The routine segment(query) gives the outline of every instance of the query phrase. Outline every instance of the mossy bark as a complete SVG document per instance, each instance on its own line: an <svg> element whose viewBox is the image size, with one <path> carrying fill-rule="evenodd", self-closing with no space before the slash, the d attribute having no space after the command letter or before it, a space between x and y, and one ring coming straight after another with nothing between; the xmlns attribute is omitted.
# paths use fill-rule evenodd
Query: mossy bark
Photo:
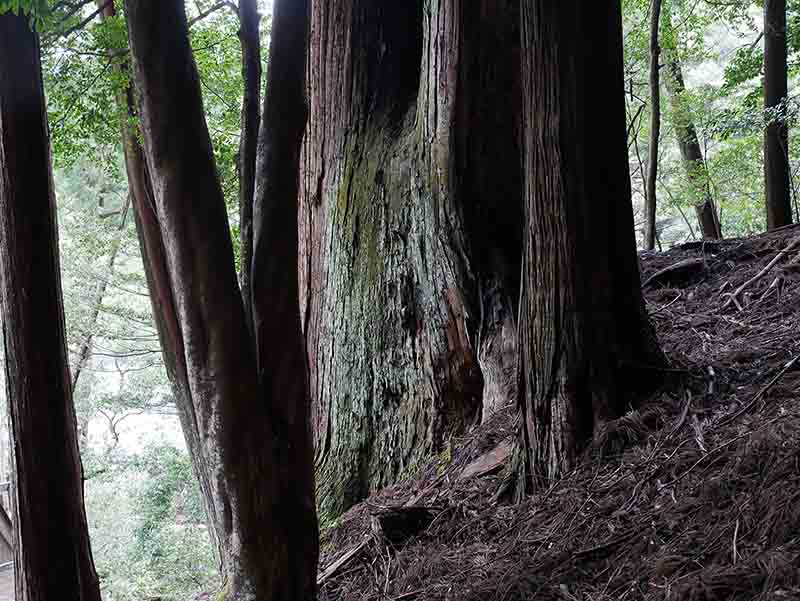
<svg viewBox="0 0 800 601"><path fill-rule="evenodd" d="M519 259L521 200L516 118L517 2L430 0L423 2L374 3L363 0L312 1L311 55L308 82L312 110L304 147L301 216L301 297L311 374L319 501L324 515L332 518L441 446L446 439L479 419L485 386L482 366L492 365L491 377L499 380L508 374L507 364L516 350L492 341L513 327ZM493 403L503 404L514 398L513 378L493 383Z"/></svg>

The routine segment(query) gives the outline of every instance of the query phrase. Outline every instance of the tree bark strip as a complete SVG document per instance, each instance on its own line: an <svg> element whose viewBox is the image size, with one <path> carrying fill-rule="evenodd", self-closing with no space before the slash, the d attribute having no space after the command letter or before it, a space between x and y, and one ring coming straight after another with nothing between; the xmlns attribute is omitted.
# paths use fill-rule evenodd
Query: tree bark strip
<svg viewBox="0 0 800 601"><path fill-rule="evenodd" d="M237 496L245 519L241 527L246 532L259 532L262 536L253 536L247 556L258 561L252 567L259 576L259 598L289 601L315 598L319 547L316 508L308 374L300 312L298 281L298 215L300 150L308 112L305 84L309 28L309 0L276 0L273 5L270 59L258 147L253 225L252 303L259 387L266 410L272 456L267 466L252 471L253 483L240 483ZM229 444L236 447L244 460L262 452L264 433L247 425L253 417L243 411L239 416L242 425L231 432L236 436ZM253 439L241 440L239 432L247 432Z"/></svg>
<svg viewBox="0 0 800 601"><path fill-rule="evenodd" d="M101 601L90 545L84 505L82 474L68 368L57 236L57 224L38 36L30 30L27 17L6 13L0 16L0 281L5 330L4 339L16 474L17 519L15 524L18 537L16 598L20 601L50 601L57 598L78 601Z"/></svg>
<svg viewBox="0 0 800 601"><path fill-rule="evenodd" d="M659 33L661 13L661 0L651 0L650 11L650 53L649 86L651 106L650 111L649 154L647 172L647 187L645 199L645 227L644 246L646 250L654 250L656 243L657 184L661 120L660 73L660 59L661 51L659 39Z"/></svg>
<svg viewBox="0 0 800 601"><path fill-rule="evenodd" d="M635 398L636 392L652 386L651 373L635 369L638 364L663 365L663 358L645 312L635 248L623 91L622 26L620 4L614 0L545 2L522 0L522 59L524 115L525 226L523 284L519 329L520 361L520 400L524 457L521 463L522 483L538 485L567 473L576 462L578 455L603 423L619 415Z"/></svg>
<svg viewBox="0 0 800 601"><path fill-rule="evenodd" d="M259 32L259 17L256 0L239 0L240 39L242 52L242 72L244 85L241 118L241 132L239 152L240 218L241 265L240 272L241 290L248 322L252 328L251 269L253 254L253 206L255 190L255 176L257 151L260 123L261 47Z"/></svg>
<svg viewBox="0 0 800 601"><path fill-rule="evenodd" d="M764 162L767 230L770 231L792 223L792 216L790 192L790 171L788 153L788 127L784 119L769 114L764 136ZM775 110L786 102L788 94L786 8L786 0L764 0L764 105L766 111Z"/></svg>

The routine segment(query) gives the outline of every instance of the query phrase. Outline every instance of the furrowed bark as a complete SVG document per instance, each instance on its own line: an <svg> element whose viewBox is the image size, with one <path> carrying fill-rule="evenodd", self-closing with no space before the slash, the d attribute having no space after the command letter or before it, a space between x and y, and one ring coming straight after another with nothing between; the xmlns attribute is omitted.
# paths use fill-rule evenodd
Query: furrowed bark
<svg viewBox="0 0 800 601"><path fill-rule="evenodd" d="M239 152L240 219L241 266L240 272L241 290L248 322L252 328L251 269L253 254L253 206L255 190L255 177L257 150L260 122L261 50L259 31L259 17L256 0L239 0L240 39L242 52L242 72L244 85L241 118L241 132Z"/></svg>
<svg viewBox="0 0 800 601"><path fill-rule="evenodd" d="M126 10L146 162L164 251L164 263L175 308L176 325L183 343L188 390L200 443L221 524L220 540L227 560L225 597L231 601L313 598L315 564L316 535L311 474L290 472L287 462L296 467L310 462L309 437L299 438L305 416L302 383L305 369L298 372L298 353L286 351L276 355L255 354L237 281L224 203L204 115L198 75L190 49L184 4L179 0L163 1L155 12L145 0L127 0ZM256 326L261 333L260 351L270 344L301 346L291 340L291 290L275 290L270 279L252 297L259 302ZM277 3L276 11L287 29L288 44L297 52L298 34L299 5L289 8ZM257 244L274 243L278 253L288 253L292 236L281 238L267 228ZM271 214L288 215L290 202L287 195L261 203ZM265 312L275 310L286 339L267 339L277 326ZM272 175L276 165L268 159L262 173ZM272 270L272 258L260 262ZM272 251L271 246L259 251L259 257Z"/></svg>
<svg viewBox="0 0 800 601"><path fill-rule="evenodd" d="M137 131L130 126L136 115L132 89L127 89L116 99L130 119L122 125L121 132L130 199L132 203L141 255L166 372L171 386L188 450L204 502L209 535L216 550L222 574L226 574L231 559L223 543L227 537L223 521L226 502L213 485L209 461L204 452L188 381L183 338L178 325L175 302L167 269L165 247L158 221L150 178ZM130 76L130 64L115 56L115 50L110 50L112 66L126 82ZM101 19L116 16L115 5L104 0L95 0L102 8Z"/></svg>
<svg viewBox="0 0 800 601"><path fill-rule="evenodd" d="M520 327L520 400L524 459L521 463L522 484L536 486L565 474L602 423L619 415L635 397L635 392L653 385L636 364L661 365L664 361L646 315L640 285L634 238L623 91L622 26L619 2L608 0L587 3L576 0L555 3L522 0L522 61L524 113L525 234Z"/></svg>
<svg viewBox="0 0 800 601"><path fill-rule="evenodd" d="M661 0L651 0L650 11L650 52L649 85L651 105L650 114L650 124L647 175L647 182L645 214L646 220L645 225L644 246L645 250L654 250L656 243L657 182L661 120L660 77L660 58L661 50L659 40L659 34L661 10Z"/></svg>
<svg viewBox="0 0 800 601"><path fill-rule="evenodd" d="M49 601L55 599L97 601L101 599L89 541L84 504L82 474L68 368L57 237L57 224L38 36L30 30L26 16L0 15L0 294L5 325L4 342L14 451L17 509L15 526L18 538L16 568L16 598L22 601Z"/></svg>
<svg viewBox="0 0 800 601"><path fill-rule="evenodd" d="M240 483L236 497L242 508L242 531L250 533L248 555L254 562L253 573L258 574L259 599L290 601L315 598L319 546L316 510L308 377L299 306L298 275L298 210L300 149L307 118L305 79L308 43L309 7L308 0L275 0L273 7L270 60L259 140L254 218L254 251L252 267L252 301L259 384L269 425L271 464L250 473L260 481ZM244 461L262 452L264 433L246 426L252 416L241 413L242 425L235 430L236 438L230 441ZM240 431L249 433L251 440L239 437Z"/></svg>
<svg viewBox="0 0 800 601"><path fill-rule="evenodd" d="M790 192L790 171L788 153L788 127L784 119L769 114L764 136L764 163L767 230L770 231L792 223L792 216ZM786 7L786 0L764 0L764 105L766 111L778 109L786 102L788 94Z"/></svg>
<svg viewBox="0 0 800 601"><path fill-rule="evenodd" d="M375 489L387 484L443 446L448 437L478 419L484 385L480 365L491 365L493 405L511 401L516 387L508 372L515 345L508 333L514 330L514 287L519 271L519 230L521 203L515 116L517 2L439 0L405 3L376 3L365 0L313 0L308 85L312 110L304 144L301 214L301 300L311 373L312 423L315 434L318 494L322 520L332 519Z"/></svg>

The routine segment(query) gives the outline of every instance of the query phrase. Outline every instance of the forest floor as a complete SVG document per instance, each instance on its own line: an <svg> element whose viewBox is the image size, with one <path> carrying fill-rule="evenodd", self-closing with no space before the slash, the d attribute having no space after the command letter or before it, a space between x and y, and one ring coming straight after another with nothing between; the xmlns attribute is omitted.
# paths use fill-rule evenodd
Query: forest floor
<svg viewBox="0 0 800 601"><path fill-rule="evenodd" d="M663 253L642 254L642 273L648 309L672 368L659 391L603 432L573 473L517 504L502 492L514 428L512 410L501 412L462 438L451 440L451 447L411 479L384 490L350 510L322 537L321 600L427 601L432 600L557 600L567 601L800 599L800 360L800 244L800 226L767 235L718 243L691 243ZM773 262L773 266L734 297L730 295Z"/></svg>

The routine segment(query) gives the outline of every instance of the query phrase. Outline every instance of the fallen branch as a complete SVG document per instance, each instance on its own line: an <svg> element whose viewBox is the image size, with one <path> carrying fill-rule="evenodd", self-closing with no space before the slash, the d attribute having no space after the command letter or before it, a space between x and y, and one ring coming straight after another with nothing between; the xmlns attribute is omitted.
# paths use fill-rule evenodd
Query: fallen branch
<svg viewBox="0 0 800 601"><path fill-rule="evenodd" d="M732 293L722 307L720 311L724 311L732 304L736 304L739 309L742 310L737 298L750 286L762 278L782 259L789 253L800 245L800 236L798 236L786 247L782 250L756 275L744 283Z"/></svg>
<svg viewBox="0 0 800 601"><path fill-rule="evenodd" d="M666 282L687 280L696 274L705 270L705 260L701 258L690 258L676 263L658 271L645 280L641 287L644 288Z"/></svg>
<svg viewBox="0 0 800 601"><path fill-rule="evenodd" d="M345 553L338 559L331 564L326 569L317 579L317 585L320 586L333 576L339 570L348 563L362 551L366 546L369 539L365 538L362 542L355 547Z"/></svg>

